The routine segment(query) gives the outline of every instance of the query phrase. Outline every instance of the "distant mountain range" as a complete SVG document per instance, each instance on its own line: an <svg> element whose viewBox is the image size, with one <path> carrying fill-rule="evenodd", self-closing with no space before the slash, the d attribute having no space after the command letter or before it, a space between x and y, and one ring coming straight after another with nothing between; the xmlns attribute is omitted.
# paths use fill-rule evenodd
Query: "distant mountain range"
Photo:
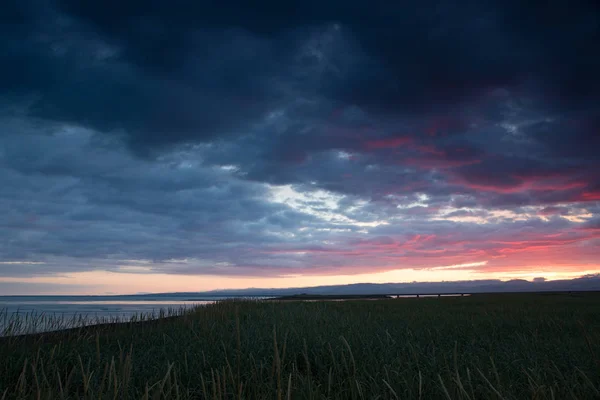
<svg viewBox="0 0 600 400"><path fill-rule="evenodd" d="M218 290L206 292L176 293L177 296L212 296L216 297L241 296L286 296L299 294L322 295L345 295L418 294L483 293L506 292L531 292L554 291L600 291L600 274L596 274L568 280L557 280L549 281L539 278L530 281L517 279L508 281L494 280L483 280L440 282L385 283L381 284L365 283L342 285L292 288L277 289L273 288L254 288L231 290Z"/></svg>

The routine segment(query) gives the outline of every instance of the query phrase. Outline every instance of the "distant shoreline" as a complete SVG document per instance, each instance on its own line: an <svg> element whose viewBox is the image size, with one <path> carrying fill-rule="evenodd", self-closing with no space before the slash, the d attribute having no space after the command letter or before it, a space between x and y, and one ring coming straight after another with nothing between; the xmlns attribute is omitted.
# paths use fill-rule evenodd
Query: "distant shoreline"
<svg viewBox="0 0 600 400"><path fill-rule="evenodd" d="M296 295L290 295L275 297L265 300L272 301L294 301L317 300L373 300L390 299L393 297L386 295L324 295L302 294L298 294Z"/></svg>
<svg viewBox="0 0 600 400"><path fill-rule="evenodd" d="M401 293L397 294L363 294L349 295L341 294L337 295L303 294L276 296L263 300L270 301L315 301L322 300L326 301L341 300L373 300L396 299L431 298L465 297L497 295L529 295L552 296L560 295L573 296L582 295L586 293L600 293L600 291L540 291L536 292L500 292L478 293L461 292L447 293L413 293L405 294Z"/></svg>

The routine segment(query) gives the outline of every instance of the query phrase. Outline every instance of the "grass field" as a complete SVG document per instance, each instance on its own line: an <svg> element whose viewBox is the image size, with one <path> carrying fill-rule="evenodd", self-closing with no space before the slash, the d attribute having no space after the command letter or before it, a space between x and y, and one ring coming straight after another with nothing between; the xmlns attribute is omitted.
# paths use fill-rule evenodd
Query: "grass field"
<svg viewBox="0 0 600 400"><path fill-rule="evenodd" d="M90 327L36 335L0 338L0 399L326 399L600 399L600 293L570 295L528 294L476 295L469 297L330 302L227 301L198 308L174 318Z"/></svg>

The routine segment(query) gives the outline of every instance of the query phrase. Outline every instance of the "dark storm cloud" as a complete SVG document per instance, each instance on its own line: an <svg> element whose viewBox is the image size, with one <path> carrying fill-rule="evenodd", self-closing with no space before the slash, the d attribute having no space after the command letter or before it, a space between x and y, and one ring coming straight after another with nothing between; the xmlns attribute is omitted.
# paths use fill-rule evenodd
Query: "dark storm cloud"
<svg viewBox="0 0 600 400"><path fill-rule="evenodd" d="M62 0L61 10L86 22L111 40L123 46L126 60L160 74L170 74L180 69L194 48L192 37L199 27L214 31L235 27L267 39L279 38L315 26L337 23L349 29L356 42L371 59L357 63L357 68L348 70L349 82L332 82L323 88L325 92L349 102L384 110L430 107L439 103L452 104L479 90L518 83L534 75L549 89L560 89L574 100L585 98L593 89L586 80L595 77L594 68L598 66L598 60L581 55L597 38L597 22L594 18L594 2L558 2L543 8L533 6L525 7L517 2L499 7L465 3L459 9L451 2L430 1L411 6L381 2L366 4L358 2L264 2L257 6L238 1L215 4L192 4L188 2L131 2L125 7L113 0L99 5ZM413 78L409 82L402 78L407 75ZM575 67L580 74L573 74ZM288 44L296 44L289 39Z"/></svg>
<svg viewBox="0 0 600 400"><path fill-rule="evenodd" d="M176 21L157 21L157 16L138 21L123 21L139 39L111 35L88 21L48 8L37 18L25 18L5 27L9 35L0 41L4 60L1 87L8 96L31 98L28 110L31 115L53 120L88 126L97 130L121 132L134 149L140 150L175 143L202 140L245 128L246 124L259 117L279 99L279 91L274 83L278 71L276 50L270 41L249 35L235 28L220 31L184 30L185 38L162 28ZM171 63L177 69L169 69L161 63ZM110 24L119 25L118 19Z"/></svg>
<svg viewBox="0 0 600 400"><path fill-rule="evenodd" d="M236 0L217 4L149 1L86 3L64 0L41 7L24 8L11 0L5 29L10 35L1 42L5 59L2 86L15 94L36 96L29 112L46 118L85 124L98 130L122 130L133 147L145 149L175 143L200 141L246 129L290 96L320 96L336 104L357 106L367 112L390 117L419 115L431 118L436 113L454 114L489 90L508 87L546 99L549 105L575 108L598 93L596 70L600 70L600 57L592 50L598 38L597 9L593 2L556 2L545 7L524 6L518 2L489 5L465 3L459 8L452 2L428 1L417 5L377 3L268 2L253 6ZM433 124L425 130L432 135L449 128Z"/></svg>

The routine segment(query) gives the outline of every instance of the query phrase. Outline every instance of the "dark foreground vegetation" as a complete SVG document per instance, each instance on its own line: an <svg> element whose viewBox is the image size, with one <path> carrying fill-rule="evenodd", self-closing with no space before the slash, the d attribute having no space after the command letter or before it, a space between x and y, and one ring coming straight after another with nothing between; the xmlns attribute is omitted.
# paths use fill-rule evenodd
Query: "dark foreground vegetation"
<svg viewBox="0 0 600 400"><path fill-rule="evenodd" d="M259 302L227 301L199 308L175 318L73 329L68 331L0 338L0 399L326 399L600 399L600 294L588 293L566 295L514 294L461 297L332 302Z"/></svg>

